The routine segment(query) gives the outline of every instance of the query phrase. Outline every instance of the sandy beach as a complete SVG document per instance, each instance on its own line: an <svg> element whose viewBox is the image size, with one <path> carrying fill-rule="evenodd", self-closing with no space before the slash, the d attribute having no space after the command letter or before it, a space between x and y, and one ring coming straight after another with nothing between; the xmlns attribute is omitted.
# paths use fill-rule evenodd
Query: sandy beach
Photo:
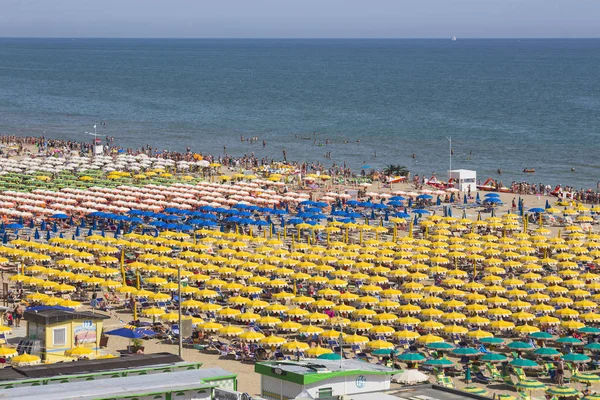
<svg viewBox="0 0 600 400"><path fill-rule="evenodd" d="M18 239L13 231L7 237L1 253L5 255L16 249L15 258L6 261L4 280L17 292L17 283L25 289L23 301L33 304L26 296L44 288L43 282L56 281L72 283L89 295L90 287L70 281L74 274L59 278L60 269L54 276L52 270L67 267L67 272L86 273L86 266L77 269L76 261L101 267L97 273L105 273L102 281L115 280L115 289L99 289L107 293L116 293L120 298L120 303L127 304L128 291L119 292L122 281L117 258L102 261L102 257L115 256L119 240L123 241L120 245L130 249L126 267L127 271L137 271L128 264L136 261L144 266L137 267L143 276L142 282L150 277L164 277L164 284L174 283L173 271L178 272L173 266L183 266L189 278L207 275L205 280L195 280L193 296L201 290L219 290L221 294L210 297L197 296L206 304L218 306L214 312L195 313L219 322L218 311L232 306L227 299L241 293L249 296L248 301L264 299L270 304L277 303L271 295L283 292L294 292L289 298L294 298L297 281L303 281L302 294L321 300L333 300L331 305L313 309L308 302L305 308L316 313L334 309L333 304L345 304L358 310L368 310L374 314L364 318L365 322L386 310L377 308L377 303L384 300L396 299L403 305L420 305L416 313L401 311L400 303L392 309L394 313L405 317L417 315L427 307L419 302L426 296L440 296L438 305L443 303L443 309L450 301L466 298L475 293L486 293L483 299L466 303L473 304L485 303L494 295L501 295L514 288L510 286L502 288L503 281L509 278L515 279L521 276L522 283L515 285L514 290L528 283L541 281L554 286L585 273L591 274L581 283L564 283L568 288L564 295L569 297L566 307L581 299L569 291L576 288L585 288L590 291L583 297L595 300L599 289L592 285L599 277L593 276L596 260L588 262L578 262L574 266L564 267L559 262L543 265L542 258L573 253L569 260L596 250L596 239L591 235L584 241L587 235L597 230L597 221L588 206L572 203L556 205L557 197L540 195L518 195L510 193L497 193L502 204L493 207L498 222L489 219L491 214L475 204L475 199L470 199L466 207L461 200L451 204L435 205L435 194L431 203L420 209L429 211L413 225L414 213L405 204L392 212L410 211L410 217L402 222L388 222L388 216L379 211L374 219L375 211L367 212L364 205L354 207L364 214L354 222L327 221L325 216L313 225L323 225L322 232L331 227L325 240L325 234L317 236L316 229L295 227L289 220L303 211L301 203L310 199L316 203L328 198L333 199L320 209L329 211L351 199L356 200L356 194L359 190L365 193L361 200L384 205L394 193L403 192L407 198L416 201L419 195L427 194L408 183L398 183L387 186L378 181L367 184L357 182L344 185L317 177L307 183L304 179L291 176L273 179L276 174L270 173L257 177L259 183L254 186L243 186L246 171L234 168L218 167L218 173L207 174L172 168L169 172L159 171L166 181L151 181L144 185L132 179L130 171L115 180L123 179L127 184L106 187L106 195L122 197L109 197L105 203L97 202L97 209L92 204L87 206L95 212L106 211L129 218L127 212L134 208L116 202L128 202L156 207L166 213L165 209L189 206L185 211L192 212L207 207L213 207L213 212L206 208L199 215L213 214L214 228L197 229L198 237L193 240L188 233L178 234L159 224L150 225L150 216L143 224L135 225L127 232L118 225L110 232L110 224L100 221L106 217L97 216L86 218L84 212L76 214L82 221L81 225L62 224L57 232L50 231L52 212L64 211L69 214L65 220L73 216L71 208L52 208L61 203L60 198L45 194L49 199L45 208L51 212L37 214L33 209L21 208L20 195L14 194L18 212L32 213L32 228L22 227ZM537 218L530 221L526 243L517 245L518 239L512 235L525 229L522 220L515 214L516 222L512 223L506 213L518 214L518 210L512 207L513 202L521 201L524 211L539 207L548 217L552 213L543 211L547 203L558 208L558 216L568 209L575 211L574 216L590 217L592 232L581 233L583 225L574 220L571 224L554 223L543 225L547 233L536 232ZM240 390L253 394L260 394L260 376L254 373L254 363L237 361L232 358L197 350L186 345L181 356L186 360L203 362L205 367L218 366L238 374ZM251 235L247 227L245 236L238 232L238 227L226 221L225 212L221 215L218 207L227 207L226 211L242 200L232 197L243 190L251 194L248 198L263 208L281 210L280 214L248 213L248 218L257 218L251 222L264 221L266 226L278 224L275 235L269 234L258 225ZM46 254L52 247L44 248L39 245L48 243L45 231L38 239L34 239L34 231L41 228L41 220L48 221L48 234L55 240L48 242L53 246L71 249L75 253L54 252L52 257L43 262L42 272L33 272L34 260L30 255L20 260L22 248L37 254ZM105 321L105 331L128 325L133 319L133 315L119 304L113 304L109 313L110 319ZM73 192L65 191L63 185L63 190L73 202L72 207L84 207L84 197L102 196L105 192L96 187L79 187ZM163 339L149 338L143 341L146 353L163 352L177 353L177 344L166 344ZM557 238L559 232L563 237L577 233L583 235L581 242L571 243L564 249L554 250L549 238ZM113 354L128 347L130 340L112 335L104 352ZM378 296L372 304L359 306L354 300L342 302L338 299L342 293L365 297ZM127 197L140 188L147 190L148 196L160 195L162 203L145 202L146 198L140 197L128 201ZM432 259L437 256L448 256L448 242L462 246L464 253L438 262ZM481 272L473 277L474 268L471 261L465 261L465 257L475 254L485 254L485 250L498 249L497 254L483 255L476 268ZM516 395L516 391L496 382L486 386L490 394L505 394ZM256 298L243 291L253 283L252 278L268 278L255 286L260 286ZM482 282L481 289L465 290L462 294L446 295L450 290L458 291L464 284ZM498 330L494 334L505 339L508 343L524 335ZM109 160L100 172L103 181L118 175L119 171L107 170ZM538 292L530 291L523 294L501 300L501 305L509 307L509 302ZM500 225L486 231L486 223L475 229L475 223L480 218ZM172 210L173 221L192 221L191 214L178 214ZM34 274L38 277L46 277L39 288L27 283ZM456 376L454 380L455 387L462 388L473 384L464 381L464 377ZM160 290L160 285L152 285L141 282L143 286L151 291L161 290L171 294L173 289ZM25 334L22 326L9 340L12 345ZM443 206L451 206L454 219L443 218ZM461 273L459 282L448 283L449 276L452 271ZM314 255L319 266L301 266L300 261L309 263L310 255ZM554 336L576 334L576 329L565 328ZM342 315L354 321L364 320L351 311ZM544 278L558 274L562 276L559 282L546 282ZM466 239L476 241L467 248L462 245L470 232L475 237ZM414 265L425 265L422 271L426 273L421 277L413 276L422 270L413 269ZM155 229L168 233L154 238L148 235ZM19 216L11 214L6 223L19 223ZM340 286L328 285L328 281L343 277ZM522 278L527 271L540 273L539 277ZM233 320L233 325L248 329L248 323ZM384 290L399 290L394 296L380 295ZM48 186L61 173L48 174ZM581 313L595 311L598 305L580 309ZM236 310L250 313L253 309L235 305ZM283 219L284 214L287 221L285 229L279 226L279 218ZM434 268L444 268L440 277L430 271ZM49 285L45 292L50 296L58 296ZM457 228L458 222L463 216L463 208L467 221L460 222L465 226ZM294 301L288 299L280 302L291 308ZM248 272L248 277L238 278L236 272ZM85 239L88 228L96 239ZM229 290L227 285L239 283L240 288ZM73 264L58 264L58 260L73 260ZM11 158L16 162L27 160L26 156ZM561 275L567 269L574 271L573 276ZM506 317L490 318L494 321L509 319L510 311ZM87 245L79 245L86 242L101 246L95 249ZM295 335L287 333L283 336L290 342ZM84 250L90 252L90 257L84 258L80 253ZM284 281L280 287L270 285L277 280ZM392 275L397 270L406 271L406 275ZM366 274L362 279L350 277L354 274ZM151 318L141 316L141 322L152 322ZM266 330L275 336L274 326L269 326ZM501 243L509 247L502 249L496 241L506 239ZM332 328L328 323L318 322L325 329ZM513 327L523 325L522 321L514 320ZM450 343L454 336L441 334ZM453 323L461 326L467 316ZM84 302L79 309L89 310L88 304ZM220 225L227 229L228 233L217 231ZM448 327L454 324L437 317ZM548 377L538 378L550 386ZM290 278L300 273L307 275L302 278ZM404 296L411 294L417 296L415 301ZM536 322L530 322L543 329L549 328ZM487 192L478 192L483 202ZM449 356L455 364L461 357ZM597 321L586 322L586 326L595 326ZM91 179L100 182L100 175L94 175ZM432 222L427 228L422 227L424 221ZM490 260L497 257L501 258L495 265ZM255 309L265 315L264 306ZM78 175L78 183L85 176L83 172ZM371 292L365 290L368 286L376 286ZM534 304L525 305L520 311L526 310ZM422 316L419 323L425 323L428 319ZM332 294L323 294L326 289L333 290ZM424 187L431 192L436 191L434 187ZM529 378L537 377L537 373L529 373ZM261 175L261 169L254 169L254 173ZM137 174L148 174L149 168ZM432 373L431 382L436 383L436 378ZM371 357L371 362L378 362L377 357ZM189 257L182 255L185 251L190 251ZM439 292L434 290L436 285L441 286ZM462 309L463 305L456 310L470 314ZM403 351L407 348L392 344ZM487 292L493 286L497 292ZM377 335L371 334L369 339L374 340ZM419 351L426 351L425 346L420 346ZM223 200L214 204L209 201L209 197L212 201ZM527 255L535 259L525 261ZM94 230L91 222L99 225ZM370 332L368 327L361 335ZM318 215L321 210L311 210ZM27 225L28 215L22 225ZM516 263L511 268L510 259ZM80 237L74 236L81 229ZM545 293L546 285L539 293ZM437 334L443 330L428 332ZM516 256L505 254L517 252ZM326 254L331 260L323 259ZM344 328L350 335L351 329ZM359 267L359 261L366 264ZM426 287L432 290L424 293ZM487 236L496 236L492 238L483 239ZM428 333L425 328L421 335ZM115 190L115 194L110 194L110 190ZM224 194L212 196L216 192ZM273 203L267 202L277 197ZM112 270L102 272L102 268ZM561 317L560 322L568 321ZM109 209L106 205L117 207ZM392 207L384 206L387 211ZM473 385L483 386L480 382ZM134 183L140 186L128 186ZM585 252L579 248L585 246ZM371 271L379 267L376 273ZM132 287L132 294L137 289ZM397 325L398 332L402 325ZM153 176L147 175L143 180ZM433 249L444 249L437 252ZM273 186L273 182L281 183ZM147 250L142 246L150 246ZM246 205L254 204L247 201ZM132 160L128 167L134 164ZM29 200L40 201L35 198Z"/></svg>

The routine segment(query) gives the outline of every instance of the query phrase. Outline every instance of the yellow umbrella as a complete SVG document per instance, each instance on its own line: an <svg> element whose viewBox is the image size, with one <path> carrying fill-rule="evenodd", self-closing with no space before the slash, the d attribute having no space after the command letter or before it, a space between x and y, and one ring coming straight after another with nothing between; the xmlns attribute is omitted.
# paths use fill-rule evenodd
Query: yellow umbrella
<svg viewBox="0 0 600 400"><path fill-rule="evenodd" d="M326 354L332 353L334 352L330 349L321 347L322 346L315 346L317 347L308 348L310 349L306 350L305 355L309 357L317 357L321 355Z"/></svg>

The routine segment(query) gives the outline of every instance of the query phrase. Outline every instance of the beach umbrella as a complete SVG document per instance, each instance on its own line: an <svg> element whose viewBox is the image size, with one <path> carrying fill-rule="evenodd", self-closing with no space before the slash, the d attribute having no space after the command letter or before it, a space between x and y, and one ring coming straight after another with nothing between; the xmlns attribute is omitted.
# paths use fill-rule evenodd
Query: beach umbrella
<svg viewBox="0 0 600 400"><path fill-rule="evenodd" d="M559 356L562 354L555 349L555 348L544 347L536 349L533 353L537 356L544 357L554 357Z"/></svg>
<svg viewBox="0 0 600 400"><path fill-rule="evenodd" d="M585 349L592 351L600 351L600 343L594 342L595 343L591 343L584 346L584 350Z"/></svg>
<svg viewBox="0 0 600 400"><path fill-rule="evenodd" d="M404 353L397 356L397 358L399 361L411 363L416 363L425 361L427 359L420 353L411 352L407 353Z"/></svg>
<svg viewBox="0 0 600 400"><path fill-rule="evenodd" d="M469 357L476 356L480 354L480 352L475 349L467 347L463 347L461 348L457 348L451 351L452 354L458 356L462 356Z"/></svg>
<svg viewBox="0 0 600 400"><path fill-rule="evenodd" d="M397 350L388 348L381 348L371 351L372 356L373 355L380 356L384 356L395 355L399 352Z"/></svg>
<svg viewBox="0 0 600 400"><path fill-rule="evenodd" d="M550 340L554 337L548 333L543 331L538 331L540 332L535 332L530 334L529 337L538 340Z"/></svg>
<svg viewBox="0 0 600 400"><path fill-rule="evenodd" d="M340 354L336 353L325 353L318 356L317 355L317 359L328 360L341 360L342 358Z"/></svg>
<svg viewBox="0 0 600 400"><path fill-rule="evenodd" d="M526 379L518 382L515 386L517 389L533 391L534 390L543 390L547 388L547 386L543 383L533 379Z"/></svg>
<svg viewBox="0 0 600 400"><path fill-rule="evenodd" d="M505 355L497 353L489 353L482 355L480 358L481 361L486 362L503 362L507 360L507 358Z"/></svg>
<svg viewBox="0 0 600 400"><path fill-rule="evenodd" d="M587 356L583 354L575 353L570 353L562 356L563 361L573 363L586 363L590 361L590 357Z"/></svg>
<svg viewBox="0 0 600 400"><path fill-rule="evenodd" d="M429 376L421 372L416 369L409 369L393 376L392 379L395 382L402 384L412 384L429 381Z"/></svg>
<svg viewBox="0 0 600 400"><path fill-rule="evenodd" d="M95 352L92 349L80 346L77 346L72 348L65 351L64 354L66 356L76 358L86 357L91 355Z"/></svg>
<svg viewBox="0 0 600 400"><path fill-rule="evenodd" d="M439 350L451 350L455 347L451 344L443 342L434 342L432 343L427 343L427 347L432 349ZM418 340L425 337L426 336L421 336Z"/></svg>
<svg viewBox="0 0 600 400"><path fill-rule="evenodd" d="M529 350L533 349L533 346L531 344L524 342L519 341L515 341L508 344L507 347L512 350Z"/></svg>
<svg viewBox="0 0 600 400"><path fill-rule="evenodd" d="M600 329L593 327L584 327L577 330L580 333L592 335L595 335L600 334Z"/></svg>
<svg viewBox="0 0 600 400"><path fill-rule="evenodd" d="M554 386L547 389L546 388L546 393L557 397L557 398L568 397L579 396L581 393L577 390L568 386Z"/></svg>
<svg viewBox="0 0 600 400"><path fill-rule="evenodd" d="M479 342L484 344L495 345L500 345L504 343L504 340L500 338L492 337L489 337L485 338L479 339Z"/></svg>
<svg viewBox="0 0 600 400"><path fill-rule="evenodd" d="M563 337L558 339L555 341L556 343L568 345L573 346L583 345L584 343L580 340L573 337L567 336L568 337Z"/></svg>
<svg viewBox="0 0 600 400"><path fill-rule="evenodd" d="M513 367L522 368L536 368L540 366L534 361L528 359L524 359L519 357L512 360L510 363Z"/></svg>
<svg viewBox="0 0 600 400"><path fill-rule="evenodd" d="M600 376L593 374L578 373L574 375L573 374L571 378L573 381L577 381L583 383L589 384L600 381Z"/></svg>
<svg viewBox="0 0 600 400"><path fill-rule="evenodd" d="M454 363L450 360L446 358L439 358L437 359L429 359L425 361L423 365L426 365L434 367L448 367L454 365Z"/></svg>
<svg viewBox="0 0 600 400"><path fill-rule="evenodd" d="M24 354L17 356L13 357L11 360L11 364L17 366L27 366L32 365L39 364L41 361L40 357L36 356L25 353Z"/></svg>
<svg viewBox="0 0 600 400"><path fill-rule="evenodd" d="M17 350L13 348L2 346L0 346L0 357L9 358L15 356L19 355L18 354Z"/></svg>

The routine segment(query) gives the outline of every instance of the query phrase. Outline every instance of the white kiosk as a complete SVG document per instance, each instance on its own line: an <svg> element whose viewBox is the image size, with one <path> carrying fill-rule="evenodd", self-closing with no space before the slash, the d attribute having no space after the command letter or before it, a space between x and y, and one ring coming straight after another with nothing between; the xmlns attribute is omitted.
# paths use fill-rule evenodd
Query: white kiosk
<svg viewBox="0 0 600 400"><path fill-rule="evenodd" d="M449 177L452 181L454 183L454 187L458 189L463 192L468 192L469 190L473 193L477 192L476 181L477 183L476 175L476 171L470 170L459 169L449 171Z"/></svg>

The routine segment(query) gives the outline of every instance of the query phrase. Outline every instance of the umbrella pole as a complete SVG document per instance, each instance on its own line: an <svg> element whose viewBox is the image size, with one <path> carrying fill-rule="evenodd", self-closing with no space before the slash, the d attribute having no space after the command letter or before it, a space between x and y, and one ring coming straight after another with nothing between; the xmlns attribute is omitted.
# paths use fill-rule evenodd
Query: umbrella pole
<svg viewBox="0 0 600 400"><path fill-rule="evenodd" d="M182 357L182 325L181 327L182 319L181 296L181 265L178 265L177 271L178 271L177 275L178 285L178 324L179 328L178 343L178 353L179 357Z"/></svg>
<svg viewBox="0 0 600 400"><path fill-rule="evenodd" d="M126 284L126 279L124 265L124 257L125 251L124 246L121 246L121 250L120 263L122 277L124 287Z"/></svg>

